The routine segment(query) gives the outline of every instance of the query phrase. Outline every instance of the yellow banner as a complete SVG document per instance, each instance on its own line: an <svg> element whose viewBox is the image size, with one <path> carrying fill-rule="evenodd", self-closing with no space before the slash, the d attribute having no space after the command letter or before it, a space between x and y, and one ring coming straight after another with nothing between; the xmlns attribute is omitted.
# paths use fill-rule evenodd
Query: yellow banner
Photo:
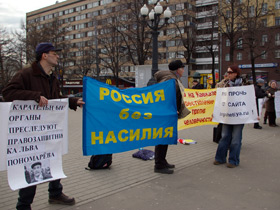
<svg viewBox="0 0 280 210"><path fill-rule="evenodd" d="M216 125L219 123L213 122L212 122L214 106L215 105L216 93L217 89L204 89L200 90L194 89L185 89L184 96L184 100L187 107L191 112L188 116L182 119L178 120L178 130L181 130L193 127L212 124L212 125Z"/></svg>

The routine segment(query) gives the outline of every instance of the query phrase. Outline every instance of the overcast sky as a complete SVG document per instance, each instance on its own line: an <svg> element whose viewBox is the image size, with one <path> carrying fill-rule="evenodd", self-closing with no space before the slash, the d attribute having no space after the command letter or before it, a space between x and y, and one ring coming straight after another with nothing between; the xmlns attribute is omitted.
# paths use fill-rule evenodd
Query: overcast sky
<svg viewBox="0 0 280 210"><path fill-rule="evenodd" d="M26 17L26 13L42 8L48 6L55 4L56 0L0 0L0 27L2 28L4 27L9 32L16 29L20 29L21 23L23 20L25 24ZM59 2L65 1L63 0L59 0Z"/></svg>

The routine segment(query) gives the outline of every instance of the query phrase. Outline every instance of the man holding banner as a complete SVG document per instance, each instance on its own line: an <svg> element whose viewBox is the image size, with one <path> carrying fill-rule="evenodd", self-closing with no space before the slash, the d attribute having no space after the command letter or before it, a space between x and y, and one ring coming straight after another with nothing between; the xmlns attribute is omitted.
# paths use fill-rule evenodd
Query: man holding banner
<svg viewBox="0 0 280 210"><path fill-rule="evenodd" d="M177 103L178 119L183 118L187 116L190 112L186 107L184 101L183 102L184 87L180 81L180 79L183 75L184 71L184 66L181 60L174 60L176 61L172 61L169 65L169 71L160 71L156 72L154 76L158 84L159 83L172 79L175 79L176 83L176 99ZM155 163L154 172L159 173L168 174L172 174L173 172L172 168L175 168L175 165L171 164L168 163L166 159L167 149L168 149L168 145L157 145L155 148Z"/></svg>
<svg viewBox="0 0 280 210"><path fill-rule="evenodd" d="M17 73L3 90L3 97L6 102L10 102L16 100L34 100L42 107L48 105L48 99L54 99L63 98L60 96L59 83L56 77L52 73L52 68L58 64L58 56L57 52L62 50L56 48L50 43L39 43L36 48L36 62L33 63L31 67L26 68L19 71ZM69 197L62 193L62 186L59 179L49 182L49 203L53 203L71 205L75 204L75 199ZM19 190L19 196L17 206L16 208L19 210L31 210L31 205L33 201L36 191L36 185L34 185L29 187L23 188ZM76 110L78 106L82 107L84 103L82 99L74 98L69 98L69 108Z"/></svg>
<svg viewBox="0 0 280 210"><path fill-rule="evenodd" d="M214 165L219 165L223 164L227 162L227 154L229 148L229 156L227 166L229 168L234 168L239 165L240 159L239 159L242 142L242 134L244 123L252 123L257 122L257 114L255 98L254 89L253 85L249 86L239 87L244 85L244 81L240 76L241 70L235 65L228 67L227 72L229 76L229 81L223 86L227 88L218 88L215 106L213 116L213 121L223 123L222 130L222 135L217 149L215 158Z"/></svg>

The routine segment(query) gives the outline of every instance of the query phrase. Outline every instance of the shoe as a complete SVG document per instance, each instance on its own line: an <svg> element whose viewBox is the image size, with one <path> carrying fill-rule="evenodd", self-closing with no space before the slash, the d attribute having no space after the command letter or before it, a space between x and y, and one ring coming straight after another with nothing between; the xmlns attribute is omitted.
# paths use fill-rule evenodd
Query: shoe
<svg viewBox="0 0 280 210"><path fill-rule="evenodd" d="M215 165L220 165L225 163L220 162L215 160L213 163Z"/></svg>
<svg viewBox="0 0 280 210"><path fill-rule="evenodd" d="M227 167L230 168L235 168L237 166L230 163L227 163Z"/></svg>
<svg viewBox="0 0 280 210"><path fill-rule="evenodd" d="M260 126L256 127L253 128L255 129L262 129L262 127Z"/></svg>
<svg viewBox="0 0 280 210"><path fill-rule="evenodd" d="M50 197L49 199L49 203L51 204L55 204L70 205L74 205L75 203L75 199L67 196L63 193L59 196L55 197Z"/></svg>
<svg viewBox="0 0 280 210"><path fill-rule="evenodd" d="M276 127L276 125L272 124L274 125L268 125L271 127Z"/></svg>
<svg viewBox="0 0 280 210"><path fill-rule="evenodd" d="M166 167L169 168L175 168L175 166L176 165L172 164L167 163Z"/></svg>
<svg viewBox="0 0 280 210"><path fill-rule="evenodd" d="M174 171L168 168L159 169L155 168L154 169L155 174L156 173L169 174L173 174Z"/></svg>

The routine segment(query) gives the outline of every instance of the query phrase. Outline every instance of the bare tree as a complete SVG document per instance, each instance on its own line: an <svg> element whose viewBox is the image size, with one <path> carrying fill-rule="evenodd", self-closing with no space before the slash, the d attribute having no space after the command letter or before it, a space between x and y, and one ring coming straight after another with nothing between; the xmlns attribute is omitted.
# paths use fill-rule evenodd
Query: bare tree
<svg viewBox="0 0 280 210"><path fill-rule="evenodd" d="M175 27L177 29L176 32L171 40L175 40L176 41L180 40L180 43L178 47L183 46L184 50L182 55L185 59L188 66L191 62L192 57L195 51L197 42L197 37L195 23L194 16L194 12L196 11L191 11L187 5L192 4L193 0L190 0L186 1L181 1L182 8L177 12L181 14L176 17L181 19L178 22L176 19L172 18L171 22Z"/></svg>
<svg viewBox="0 0 280 210"><path fill-rule="evenodd" d="M117 14L119 21L119 27L116 28L121 37L127 52L128 58L133 65L144 65L146 60L151 54L151 44L152 38L150 34L147 30L148 28L142 18L140 12L142 6L148 2L147 0L128 0L125 8L120 7L120 11Z"/></svg>
<svg viewBox="0 0 280 210"><path fill-rule="evenodd" d="M1 77L0 84L0 91L8 83L11 78L19 68L18 67L18 62L16 54L17 52L13 45L15 42L15 37L14 37L7 32L5 28L0 28L0 79Z"/></svg>
<svg viewBox="0 0 280 210"><path fill-rule="evenodd" d="M98 37L99 48L101 49L100 52L101 66L107 70L111 70L114 76L116 82L116 86L118 87L118 83L119 73L121 71L121 67L127 62L127 54L126 49L124 46L123 40L119 32L121 26L119 24L120 20L119 22L118 16L111 16L111 17L108 22L108 19L103 19L99 21L101 21L103 26Z"/></svg>
<svg viewBox="0 0 280 210"><path fill-rule="evenodd" d="M247 0L244 4L244 10L241 15L244 27L243 34L243 43L245 47L249 52L251 64L253 81L254 85L256 83L256 79L255 66L256 59L263 55L267 54L272 48L271 44L268 39L273 37L266 37L266 39L262 40L262 36L268 28L263 25L262 19L270 13L269 9L265 5L266 1L262 0Z"/></svg>
<svg viewBox="0 0 280 210"><path fill-rule="evenodd" d="M240 35L240 34L243 29L243 23L240 19L244 9L244 5L240 1L236 0L220 0L219 3L219 9L217 15L218 13L219 19L219 29L221 34L229 40L230 44L230 61L233 62L234 60L234 53L236 49L236 45L238 42Z"/></svg>

